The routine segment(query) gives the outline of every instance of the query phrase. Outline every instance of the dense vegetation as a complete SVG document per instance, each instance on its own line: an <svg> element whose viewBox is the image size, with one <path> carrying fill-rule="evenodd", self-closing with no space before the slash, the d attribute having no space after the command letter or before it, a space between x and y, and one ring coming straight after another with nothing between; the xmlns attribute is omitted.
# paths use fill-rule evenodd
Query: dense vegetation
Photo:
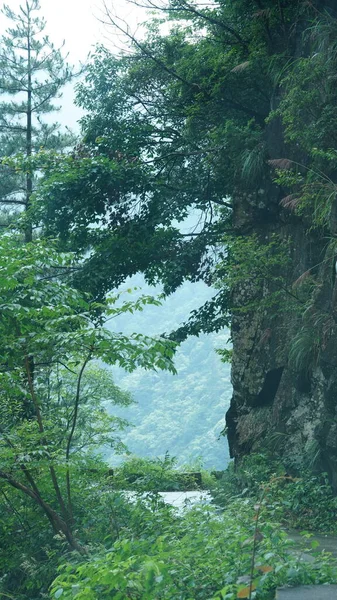
<svg viewBox="0 0 337 600"><path fill-rule="evenodd" d="M335 234L329 217L335 211L336 25L333 2L295 0L238 0L203 6L176 0L161 8L165 23L153 19L142 42L130 37L130 52L118 57L99 46L77 88L77 103L86 110L78 143L43 121L72 72L44 33L38 0L27 0L17 12L3 8L12 25L1 40L1 162L0 311L0 543L0 595L18 600L45 598L164 600L272 598L277 585L337 581L336 565L330 556L318 555L313 563L302 562L281 529L284 525L335 530L336 502L326 477L309 474L300 462L283 465L276 450L282 446L282 431L272 447L272 457L259 454L236 470L232 465L220 483L204 472L204 486L212 488L217 507L198 506L182 513L163 503L156 491L191 484L175 474L169 455L159 462L134 459L112 473L101 456L124 453L126 420L122 411L133 402L130 393L117 387L107 367L119 367L136 378L119 377L119 382L143 391L138 369L175 374L183 359L176 346L189 336L221 331L232 320L233 337L240 331L240 316L271 313L276 321L286 312L301 323L297 337L281 349L308 381L323 346L327 346L333 332L334 312L320 313L315 305L321 290L313 269L300 273L295 286L289 275L302 268L295 260L290 228L265 232L276 213L286 224L301 223L302 237L320 234L324 241L313 249L313 256L326 246L330 262L335 253ZM215 285L216 295L177 322L163 319L158 328L136 333L133 316L165 301L185 280ZM204 371L214 367L213 356L202 357L198 377L182 364L184 399L194 431L193 453L202 449L198 419L208 420L209 396ZM154 373L149 379L156 402L136 410L151 451L158 449L148 435L157 411L176 392L180 382L158 384ZM144 293L135 298L118 286L140 271L148 284L162 284L164 292L159 299ZM182 456L185 430L180 414L174 411L166 434L178 437L173 448ZM267 328L258 343L261 348L268 344L273 332ZM198 351L198 338L188 339L192 354ZM234 346L234 383L239 387L238 371ZM222 359L230 355L223 338ZM315 467L316 450L313 446L311 468ZM136 494L132 497L125 492L130 485Z"/></svg>

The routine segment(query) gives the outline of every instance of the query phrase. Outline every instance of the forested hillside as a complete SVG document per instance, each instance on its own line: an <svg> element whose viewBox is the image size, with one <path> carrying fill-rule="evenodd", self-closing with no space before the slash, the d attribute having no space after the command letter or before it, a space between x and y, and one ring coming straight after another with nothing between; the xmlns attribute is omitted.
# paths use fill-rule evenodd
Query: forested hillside
<svg viewBox="0 0 337 600"><path fill-rule="evenodd" d="M135 425L122 437L131 452L138 456L151 457L162 456L168 451L170 455L176 457L179 464L202 464L207 468L224 469L228 461L227 439L221 434L225 426L224 415L229 406L231 390L229 365L221 362L215 350L227 345L229 333L225 331L217 334L202 334L198 337L192 337L182 343L175 356L176 375L158 372L146 372L139 370L129 375L120 369L113 369L114 379L122 389L128 390L138 404L117 412ZM192 284L186 283L164 301L161 307L148 307L141 313L131 318L123 316L114 321L113 328L131 334L134 329L150 335L170 332L178 328L190 313L206 302L214 293L201 283ZM151 290L140 277L135 277L128 285L136 285L142 293L147 293ZM113 465L119 457L111 455L109 459ZM151 292L159 294L159 289L155 289Z"/></svg>

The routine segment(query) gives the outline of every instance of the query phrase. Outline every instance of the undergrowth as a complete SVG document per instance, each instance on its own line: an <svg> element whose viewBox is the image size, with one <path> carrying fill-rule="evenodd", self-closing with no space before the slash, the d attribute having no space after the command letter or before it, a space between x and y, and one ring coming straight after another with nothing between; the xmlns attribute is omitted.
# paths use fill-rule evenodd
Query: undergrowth
<svg viewBox="0 0 337 600"><path fill-rule="evenodd" d="M226 506L235 498L250 498L258 500L263 494L266 504L266 509L271 518L275 519L289 528L304 529L309 531L337 533L337 499L329 483L327 474L314 475L309 471L305 470L293 476L289 474L281 462L270 456L262 454L256 454L244 458L238 468L232 463L224 473L222 479L213 487L212 492L215 503L221 506Z"/></svg>
<svg viewBox="0 0 337 600"><path fill-rule="evenodd" d="M180 512L165 503L156 492L134 491L132 501L127 494L111 488L111 484L106 484L101 494L101 509L105 511L111 505L111 526L100 539L91 539L86 557L73 555L70 560L61 566L51 589L51 598L65 600L190 600L235 600L239 598L266 600L274 599L276 587L337 582L337 564L330 554L317 552L315 540L305 539L306 549L313 557L311 562L301 561L302 555L288 536L281 523L296 527L332 529L332 520L336 510L336 503L326 481L312 476L295 478L287 474L282 466L261 455L247 459L236 471L232 464L218 483L211 479L215 505L198 505ZM152 469L154 479L161 475L157 465L150 463L147 467L147 476Z"/></svg>
<svg viewBox="0 0 337 600"><path fill-rule="evenodd" d="M232 600L251 597L261 600L272 598L276 587L283 585L315 584L337 581L337 568L327 555L317 556L312 564L302 562L299 556L291 552L292 543L276 523L269 520L268 511L260 510L257 528L257 511L252 499L239 499L232 502L221 516L213 507L195 507L180 515L170 507L161 505L148 512L146 508L146 500L139 500L136 507L141 523L136 535L131 528L115 541L107 539L85 559L75 560L62 566L58 577L52 587L52 598L84 600L127 599L138 600ZM145 512L141 508L141 503L145 503Z"/></svg>
<svg viewBox="0 0 337 600"><path fill-rule="evenodd" d="M177 470L177 459L166 453L163 458L147 459L134 456L125 461L122 465L115 469L111 483L115 489L157 492L194 490L198 488L207 489L214 484L215 480L208 471L203 471L199 468L183 467Z"/></svg>

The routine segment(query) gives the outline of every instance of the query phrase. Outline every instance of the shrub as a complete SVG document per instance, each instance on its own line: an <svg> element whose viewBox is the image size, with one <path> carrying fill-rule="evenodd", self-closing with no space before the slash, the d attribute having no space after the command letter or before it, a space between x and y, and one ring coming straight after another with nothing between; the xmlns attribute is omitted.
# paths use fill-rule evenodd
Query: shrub
<svg viewBox="0 0 337 600"><path fill-rule="evenodd" d="M337 581L337 568L325 555L317 558L311 563L301 562L296 554L290 552L292 544L277 523L270 521L264 505L257 510L252 499L237 499L227 508L221 517L212 507L195 507L181 515L162 507L143 513L143 527L136 537L131 530L108 548L99 550L88 558L70 562L62 566L51 590L51 598L66 600L123 600L127 598L131 600L234 600L238 597L248 597L251 578L255 597L260 600L266 600L277 586L331 582Z"/></svg>

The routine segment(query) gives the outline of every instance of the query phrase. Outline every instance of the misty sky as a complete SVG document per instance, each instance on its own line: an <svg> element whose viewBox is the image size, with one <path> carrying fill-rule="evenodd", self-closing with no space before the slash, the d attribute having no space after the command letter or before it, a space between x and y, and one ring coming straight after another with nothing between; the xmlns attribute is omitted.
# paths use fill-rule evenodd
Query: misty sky
<svg viewBox="0 0 337 600"><path fill-rule="evenodd" d="M112 32L108 32L99 22L99 18L104 18L103 0L40 0L41 8L40 14L46 18L48 26L46 31L57 45L66 40L66 50L69 51L72 62L84 61L88 53L96 43L102 43L110 45L114 43ZM116 14L125 19L132 28L136 27L137 22L146 19L146 13L125 0L106 0L107 6ZM12 10L17 10L20 4L24 4L25 0L6 0ZM6 19L0 15L1 31L6 27Z"/></svg>
<svg viewBox="0 0 337 600"><path fill-rule="evenodd" d="M115 51L121 45L120 40L112 28L105 27L99 20L105 18L103 0L40 0L41 7L40 16L46 17L47 23L46 32L54 43L60 46L65 40L64 54L69 53L68 62L74 64L85 63L89 53L93 50L96 44L100 43ZM125 0L105 0L110 10L125 20L133 32L137 29L138 24L146 19L146 13ZM76 121L80 118L82 112L73 104L74 92L73 85L65 87L62 102L62 110L59 114L50 115L49 120L53 121L57 120L73 129L77 129ZM12 10L16 11L26 0L7 0L6 4L8 4ZM8 26L8 21L0 13L0 29L3 34ZM4 3L0 2L0 6Z"/></svg>

